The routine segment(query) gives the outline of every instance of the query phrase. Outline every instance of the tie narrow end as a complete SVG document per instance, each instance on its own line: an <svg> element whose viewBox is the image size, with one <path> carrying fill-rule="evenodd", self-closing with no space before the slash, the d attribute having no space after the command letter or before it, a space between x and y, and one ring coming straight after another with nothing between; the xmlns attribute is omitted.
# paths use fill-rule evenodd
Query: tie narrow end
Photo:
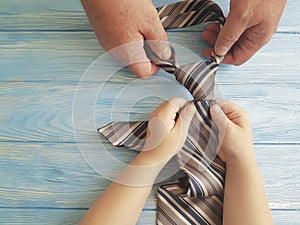
<svg viewBox="0 0 300 225"><path fill-rule="evenodd" d="M218 64L219 64L223 61L224 57L224 56L217 55L214 50L213 50L211 54L211 60L217 63Z"/></svg>

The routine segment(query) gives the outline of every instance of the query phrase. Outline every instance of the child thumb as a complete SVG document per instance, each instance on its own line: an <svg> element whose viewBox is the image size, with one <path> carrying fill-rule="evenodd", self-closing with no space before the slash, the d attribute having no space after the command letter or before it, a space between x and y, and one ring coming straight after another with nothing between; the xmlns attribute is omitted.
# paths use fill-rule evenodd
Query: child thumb
<svg viewBox="0 0 300 225"><path fill-rule="evenodd" d="M225 130L226 126L230 126L231 124L231 122L225 114L222 109L218 104L214 104L210 107L210 111L211 117L213 121L219 130L219 131L223 132L221 131L225 132Z"/></svg>
<svg viewBox="0 0 300 225"><path fill-rule="evenodd" d="M187 137L189 127L193 117L196 110L194 104L191 102L187 103L182 109L179 114L179 116L177 120L175 125L178 130L179 131L181 132L181 136L185 141L186 135Z"/></svg>

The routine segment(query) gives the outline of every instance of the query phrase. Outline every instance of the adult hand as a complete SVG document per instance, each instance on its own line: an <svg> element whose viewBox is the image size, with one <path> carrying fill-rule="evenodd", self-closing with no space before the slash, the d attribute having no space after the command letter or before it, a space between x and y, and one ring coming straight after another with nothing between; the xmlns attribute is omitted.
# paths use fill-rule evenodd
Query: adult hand
<svg viewBox="0 0 300 225"><path fill-rule="evenodd" d="M242 64L252 57L255 53L267 43L275 32L278 26L280 18L283 12L285 6L286 0L269 0L265 1L257 0L230 0L230 11L226 20L225 24L221 30L219 26L220 25L213 23L208 24L205 31L202 34L203 39L212 45L214 45L214 50L217 55L226 55L222 63L238 65ZM207 57L210 57L212 49L206 49L203 54Z"/></svg>
<svg viewBox="0 0 300 225"><path fill-rule="evenodd" d="M91 24L95 32L99 42L105 50L109 50L114 49L111 54L124 64L129 65L129 67L136 76L142 78L148 77L156 73L159 69L158 67L149 61L143 47L144 43L144 39L149 40L155 40L155 42L151 41L150 45L153 50L163 58L169 58L171 51L167 42L167 36L160 22L156 9L151 0L127 0L123 1L117 0L81 0Z"/></svg>
<svg viewBox="0 0 300 225"><path fill-rule="evenodd" d="M218 154L223 161L228 162L232 160L236 160L242 162L254 159L254 155L252 137L252 133L250 121L247 113L238 106L228 101L224 100L217 100L217 104L212 105L210 110L212 118L219 130L220 139L223 140L221 144L220 149Z"/></svg>

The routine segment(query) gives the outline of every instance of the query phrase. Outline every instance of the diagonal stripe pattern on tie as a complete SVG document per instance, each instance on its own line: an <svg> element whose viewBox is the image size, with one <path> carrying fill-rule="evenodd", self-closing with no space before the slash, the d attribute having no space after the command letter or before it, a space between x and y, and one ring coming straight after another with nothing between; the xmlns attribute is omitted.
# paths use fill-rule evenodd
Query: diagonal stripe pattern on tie
<svg viewBox="0 0 300 225"><path fill-rule="evenodd" d="M167 60L160 59L145 42L145 49L150 60L157 65L169 73L174 74L178 82L187 88L194 98L194 102L196 109L195 113L188 131L188 135L184 145L177 155L179 165L185 176L173 182L161 185L158 191L157 198L157 224L164 224L162 225L175 224L222 224L223 198L225 174L225 163L217 156L218 136L218 130L211 119L209 112L210 104L214 102L214 77L222 58L213 54L210 60L198 62L180 66L176 60L175 51L171 46L172 56ZM211 21L217 21L221 24L224 24L225 18L222 11L216 3L206 0L194 0L190 1L184 1L157 8L161 21L165 29L178 28L195 25L201 23ZM137 122L113 122L97 130L114 145L127 147L136 150L141 150L145 142L146 133L148 121L141 121Z"/></svg>

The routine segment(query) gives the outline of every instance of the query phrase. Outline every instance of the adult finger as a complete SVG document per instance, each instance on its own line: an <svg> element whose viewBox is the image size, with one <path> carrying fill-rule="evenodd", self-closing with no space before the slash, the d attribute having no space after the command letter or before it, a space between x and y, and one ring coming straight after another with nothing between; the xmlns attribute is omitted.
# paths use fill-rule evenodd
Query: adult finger
<svg viewBox="0 0 300 225"><path fill-rule="evenodd" d="M227 54L232 46L236 43L242 34L245 30L247 26L246 25L247 18L240 13L235 10L231 10L222 29L220 31L215 44L214 49L214 50L217 55L222 55L222 56Z"/></svg>
<svg viewBox="0 0 300 225"><path fill-rule="evenodd" d="M213 31L217 33L219 32L221 28L220 29L220 24L218 23L209 23L206 25L206 29Z"/></svg>
<svg viewBox="0 0 300 225"><path fill-rule="evenodd" d="M208 23L206 26L205 30L201 33L201 37L207 42L211 45L214 45L216 41L218 34L220 30L220 25L217 23Z"/></svg>
<svg viewBox="0 0 300 225"><path fill-rule="evenodd" d="M149 59L148 58L145 62L135 63L128 66L129 69L139 78L144 79L149 77L153 75L159 71L161 69L155 65L156 64L151 63Z"/></svg>
<svg viewBox="0 0 300 225"><path fill-rule="evenodd" d="M273 33L266 29L265 25L264 24L260 24L246 30L239 39L233 46L226 56L223 63L238 65L245 63L248 60L261 48L271 39Z"/></svg>
<svg viewBox="0 0 300 225"><path fill-rule="evenodd" d="M141 32L147 41L152 50L161 58L164 59L169 59L171 56L171 50L170 46L168 42L168 38L166 32L163 27L156 12L155 10L155 12L152 16L152 22L151 24L146 26L147 27L142 27Z"/></svg>
<svg viewBox="0 0 300 225"><path fill-rule="evenodd" d="M141 29L141 35L144 37L142 38L147 40L147 42L151 48L160 58L165 59L169 59L171 56L171 51L169 43L167 41L167 37L166 33L161 24L157 15L154 15L157 17L152 24ZM144 48L140 48L141 52L144 55L140 58L143 58L145 60L142 62L133 64L128 67L140 78L146 78L153 75L154 74L159 71L160 68L154 64L149 60L145 51Z"/></svg>
<svg viewBox="0 0 300 225"><path fill-rule="evenodd" d="M144 39L141 35L141 38L138 44L131 44L131 47L125 52L128 52L127 56L127 60L129 60L129 62L125 63L129 66L127 67L139 78L143 78L141 79L147 78L153 75L159 71L159 68L154 64L150 62L149 58L148 58L144 49Z"/></svg>
<svg viewBox="0 0 300 225"><path fill-rule="evenodd" d="M249 60L257 51L258 49L251 48L247 48L240 43L238 41L225 56L222 62L222 63L227 64L229 64L237 66L242 64Z"/></svg>
<svg viewBox="0 0 300 225"><path fill-rule="evenodd" d="M222 61L222 64L229 64L238 66L244 63L248 60L254 55L256 51L254 49L250 49L248 50L241 47L237 45L234 45L231 50L227 53ZM207 58L210 58L212 54L213 48L206 48L202 53L203 56Z"/></svg>
<svg viewBox="0 0 300 225"><path fill-rule="evenodd" d="M212 48L208 48L206 49L202 52L202 55L207 58L210 58L212 54L213 49ZM223 61L222 62L223 64Z"/></svg>
<svg viewBox="0 0 300 225"><path fill-rule="evenodd" d="M202 39L206 41L209 44L213 46L215 43L217 39L218 33L211 30L206 30L204 31L203 31L201 35Z"/></svg>
<svg viewBox="0 0 300 225"><path fill-rule="evenodd" d="M135 34L134 38L132 39L121 40L125 43L122 43L118 44L118 47L113 48L108 51L108 53L118 60L118 61L124 65L127 65L129 68L137 77L142 78L146 78L156 73L159 69L157 66L151 63L146 54L144 48L144 39L142 35L140 34Z"/></svg>

